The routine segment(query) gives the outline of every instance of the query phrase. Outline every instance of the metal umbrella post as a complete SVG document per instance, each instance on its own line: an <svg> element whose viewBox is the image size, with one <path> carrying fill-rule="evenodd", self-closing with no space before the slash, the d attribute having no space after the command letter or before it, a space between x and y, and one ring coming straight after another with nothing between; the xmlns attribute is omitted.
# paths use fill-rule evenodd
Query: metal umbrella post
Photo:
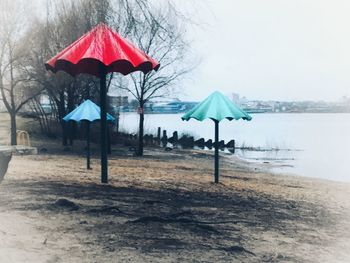
<svg viewBox="0 0 350 263"><path fill-rule="evenodd" d="M215 120L214 119L215 127L215 175L215 183L218 183L219 181L219 121Z"/></svg>
<svg viewBox="0 0 350 263"><path fill-rule="evenodd" d="M89 169L91 169L90 162L90 123L88 120L87 125L87 136L86 134L87 138L87 169L91 170Z"/></svg>
<svg viewBox="0 0 350 263"><path fill-rule="evenodd" d="M106 89L106 73L105 69L101 66L100 77L100 97L101 119L100 127L101 153L101 183L108 183L108 170L107 149L107 121L106 102L106 98L107 94Z"/></svg>

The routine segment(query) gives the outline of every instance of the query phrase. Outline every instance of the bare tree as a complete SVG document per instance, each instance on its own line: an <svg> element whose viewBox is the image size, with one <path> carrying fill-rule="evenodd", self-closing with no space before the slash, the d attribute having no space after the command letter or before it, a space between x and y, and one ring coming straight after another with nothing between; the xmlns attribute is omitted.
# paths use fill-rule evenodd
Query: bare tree
<svg viewBox="0 0 350 263"><path fill-rule="evenodd" d="M57 120L62 125L63 137L63 144L67 146L69 140L72 145L73 139L73 129L71 125L61 120L68 112L72 110L85 99L90 98L98 97L98 81L95 77L88 75L80 75L74 78L65 73L61 72L54 74L46 71L43 64L49 59L89 30L98 23L106 21L111 11L108 4L109 0L102 0L98 2L91 0L63 1L56 2L47 0L47 10L46 21L38 21L28 37L31 40L30 55L27 59L28 70L27 75L34 79L38 84L45 88L46 93L55 104Z"/></svg>
<svg viewBox="0 0 350 263"><path fill-rule="evenodd" d="M46 61L100 22L107 23L122 35L128 38L146 53L155 58L161 63L161 67L158 71L147 74L135 73L126 78L113 73L108 75L108 83L127 91L134 96L138 102L140 111L139 134L139 155L143 155L143 136L144 116L143 109L146 102L153 98L160 97L170 94L179 82L182 76L191 69L190 64L185 62L188 46L184 38L185 28L181 21L186 21L179 18L179 14L172 4L167 1L155 9L148 0L136 0L132 1L124 0L103 0L99 1L91 0L78 0L74 1L66 0L59 1L47 0L47 10L46 21L38 20L27 37L27 43L31 43L30 49L30 55L26 57L26 65L23 69L27 71L27 77L34 80L38 86L45 88L46 93L55 104L57 111L56 115L63 128L63 143L67 144L67 134L73 134L66 128L67 124L61 121L65 114L74 109L84 98L97 98L99 91L98 81L94 76L83 75L73 78L64 73L52 74L45 71L43 65Z"/></svg>
<svg viewBox="0 0 350 263"><path fill-rule="evenodd" d="M20 7L21 5L21 1L11 1L6 0L2 1L2 8L0 12L0 91L2 100L10 116L11 126L11 145L17 145L16 134L16 116L20 109L32 98L38 95L42 91L35 86L30 77L24 74L23 61L27 54L25 45L21 40L24 32L26 19L23 11Z"/></svg>
<svg viewBox="0 0 350 263"><path fill-rule="evenodd" d="M43 107L42 103L41 105L40 97L38 96L33 98L32 98L29 103L29 106L31 109L35 114L35 115L39 121L41 131L43 134L52 135L50 120L47 113Z"/></svg>
<svg viewBox="0 0 350 263"><path fill-rule="evenodd" d="M156 58L161 65L157 72L151 72L147 74L139 73L134 73L130 75L129 81L120 79L116 82L116 86L121 89L126 90L132 94L138 102L139 106L139 132L138 155L142 157L143 153L144 117L144 104L153 98L168 96L173 91L176 84L178 84L182 77L194 67L185 61L189 45L184 38L185 29L178 18L178 13L174 6L170 4L157 9L151 6L146 1L136 1L135 6L127 5L128 15L129 20L127 31L128 37L133 42L147 54L154 58Z"/></svg>

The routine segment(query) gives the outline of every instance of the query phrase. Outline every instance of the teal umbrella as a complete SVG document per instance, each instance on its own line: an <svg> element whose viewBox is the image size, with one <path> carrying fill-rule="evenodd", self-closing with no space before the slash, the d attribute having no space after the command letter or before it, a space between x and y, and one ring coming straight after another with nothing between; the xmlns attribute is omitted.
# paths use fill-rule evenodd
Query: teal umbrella
<svg viewBox="0 0 350 263"><path fill-rule="evenodd" d="M65 121L74 121L78 122L83 121L87 121L87 169L91 169L90 166L90 123L97 120L100 120L100 107L95 104L95 103L88 99L80 105L74 110L68 114L62 119ZM107 121L114 121L115 119L114 117L107 113Z"/></svg>
<svg viewBox="0 0 350 263"><path fill-rule="evenodd" d="M233 119L237 120L241 119L251 121L252 117L237 106L225 96L221 92L216 91L209 96L202 102L186 113L181 119L187 121L193 118L199 121L202 121L209 118L213 120L215 124L215 179L215 183L219 183L219 155L218 151L219 141L219 122L225 118L231 121Z"/></svg>

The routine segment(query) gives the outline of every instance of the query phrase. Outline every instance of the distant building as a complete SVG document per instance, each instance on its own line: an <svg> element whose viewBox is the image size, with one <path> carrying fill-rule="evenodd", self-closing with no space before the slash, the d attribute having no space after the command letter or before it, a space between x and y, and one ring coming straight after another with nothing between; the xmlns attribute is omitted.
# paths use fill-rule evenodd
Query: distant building
<svg viewBox="0 0 350 263"><path fill-rule="evenodd" d="M240 105L240 95L236 93L232 93L231 95L232 101L235 103L233 104Z"/></svg>
<svg viewBox="0 0 350 263"><path fill-rule="evenodd" d="M256 101L250 101L246 100L246 101L241 103L241 106L243 110L249 113L262 113L273 112L274 110L274 105L271 103L260 101L254 100Z"/></svg>
<svg viewBox="0 0 350 263"><path fill-rule="evenodd" d="M112 96L108 95L107 98L109 111L113 114L115 114L119 112L127 112L130 110L129 107L129 103L128 96Z"/></svg>
<svg viewBox="0 0 350 263"><path fill-rule="evenodd" d="M198 102L195 102L181 101L178 99L174 99L170 101L163 100L161 101L151 101L146 103L145 106L145 112L148 113L181 113L193 108L194 106L198 104Z"/></svg>
<svg viewBox="0 0 350 263"><path fill-rule="evenodd" d="M129 102L128 100L128 96L108 96L108 102L110 106L117 107L124 106L128 106Z"/></svg>

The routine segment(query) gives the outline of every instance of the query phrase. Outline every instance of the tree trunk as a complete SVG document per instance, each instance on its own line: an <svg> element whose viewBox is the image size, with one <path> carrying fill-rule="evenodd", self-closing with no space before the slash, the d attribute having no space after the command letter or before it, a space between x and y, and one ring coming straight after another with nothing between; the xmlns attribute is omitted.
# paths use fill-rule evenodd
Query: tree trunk
<svg viewBox="0 0 350 263"><path fill-rule="evenodd" d="M17 145L17 138L16 131L17 133L16 119L16 114L17 113L13 112L11 113L10 114L11 129L10 133L11 131L11 145Z"/></svg>
<svg viewBox="0 0 350 263"><path fill-rule="evenodd" d="M68 142L67 129L67 123L65 121L61 120L60 123L61 123L62 131L62 145L64 146L68 146Z"/></svg>
<svg viewBox="0 0 350 263"><path fill-rule="evenodd" d="M0 184L3 179L7 171L10 160L11 160L12 154L8 152L0 152Z"/></svg>
<svg viewBox="0 0 350 263"><path fill-rule="evenodd" d="M69 145L72 146L73 146L74 140L76 137L76 123L74 122L69 122L67 123L69 134Z"/></svg>
<svg viewBox="0 0 350 263"><path fill-rule="evenodd" d="M57 104L59 121L61 125L62 131L62 145L67 147L68 143L67 128L67 124L64 120L63 122L63 118L65 115L65 106L64 93L62 92L60 92L59 96L59 100Z"/></svg>
<svg viewBox="0 0 350 263"><path fill-rule="evenodd" d="M137 155L139 156L143 156L143 152L144 144L143 140L144 134L144 114L143 107L140 107L140 111L139 126L139 135L138 140L139 138L138 145L138 151Z"/></svg>
<svg viewBox="0 0 350 263"><path fill-rule="evenodd" d="M69 113L74 110L74 94L73 90L74 86L72 88L71 84L67 89L67 112ZM69 140L69 145L72 146L73 146L73 142L75 135L75 131L76 131L75 127L75 123L71 122L67 123L67 128ZM75 85L75 82L74 83Z"/></svg>

